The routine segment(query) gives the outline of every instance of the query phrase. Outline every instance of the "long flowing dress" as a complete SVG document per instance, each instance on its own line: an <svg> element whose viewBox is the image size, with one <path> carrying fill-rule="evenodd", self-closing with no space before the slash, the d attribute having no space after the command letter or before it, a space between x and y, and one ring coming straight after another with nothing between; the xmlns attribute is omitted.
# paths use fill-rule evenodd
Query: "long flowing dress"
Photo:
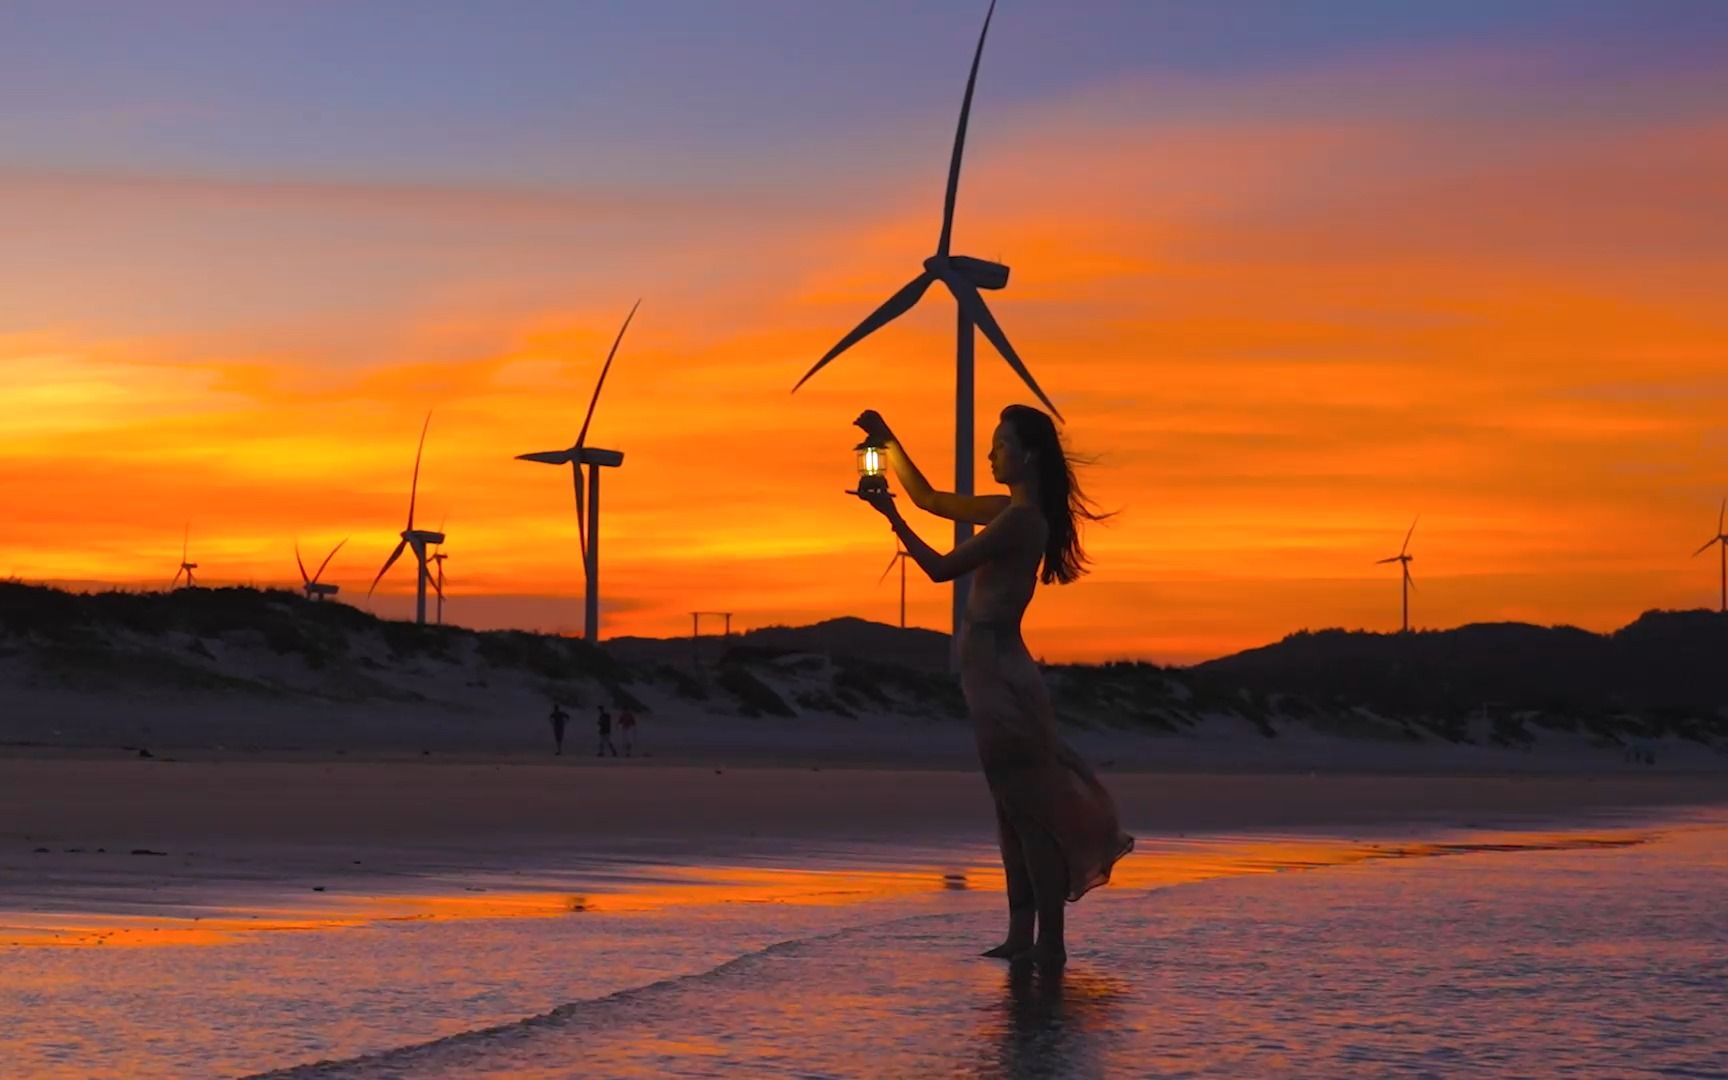
<svg viewBox="0 0 1728 1080"><path fill-rule="evenodd" d="M1054 711L1042 674L1020 635L1017 620L967 622L961 644L961 685L974 726L981 763L1002 824L1019 836L1038 831L1052 839L1061 852L1067 869L1067 900L1074 901L1093 888L1108 881L1115 863L1133 849L1134 839L1120 829L1115 802L1087 764L1058 736Z"/></svg>

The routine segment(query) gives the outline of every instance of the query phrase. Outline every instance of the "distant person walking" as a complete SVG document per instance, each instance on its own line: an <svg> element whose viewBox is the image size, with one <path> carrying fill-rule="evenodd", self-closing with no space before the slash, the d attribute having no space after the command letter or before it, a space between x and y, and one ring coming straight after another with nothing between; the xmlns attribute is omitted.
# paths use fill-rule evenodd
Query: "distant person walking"
<svg viewBox="0 0 1728 1080"><path fill-rule="evenodd" d="M633 756L635 744L635 732L637 724L637 718L633 710L627 707L620 713L619 724L621 731L621 739L625 757Z"/></svg>
<svg viewBox="0 0 1728 1080"><path fill-rule="evenodd" d="M555 756L561 756L566 726L570 715L564 711L559 703L555 701L549 716L550 723L555 742Z"/></svg>
<svg viewBox="0 0 1728 1080"><path fill-rule="evenodd" d="M603 756L608 752L614 757L618 757L618 752L611 738L613 719L609 711L603 705L598 707L597 722L597 732L598 736L596 756Z"/></svg>
<svg viewBox="0 0 1728 1080"><path fill-rule="evenodd" d="M1097 519L1076 482L1071 461L1049 416L1028 406L1004 408L992 437L989 459L992 478L1008 488L1007 495L966 495L935 491L911 461L879 413L867 410L855 421L874 445L882 445L909 499L920 508L944 518L986 526L982 531L944 555L916 536L889 492L865 492L860 496L887 519L911 559L935 582L974 575L958 648L961 686L973 724L982 767L994 800L1010 917L1006 940L984 955L1056 965L1065 961L1065 904L1108 881L1114 864L1133 848L1133 838L1120 829L1116 804L1090 768L1059 738L1053 707L1040 671L1021 636L1021 619L1039 583L1069 583L1083 574L1086 561L1078 531L1079 519Z"/></svg>

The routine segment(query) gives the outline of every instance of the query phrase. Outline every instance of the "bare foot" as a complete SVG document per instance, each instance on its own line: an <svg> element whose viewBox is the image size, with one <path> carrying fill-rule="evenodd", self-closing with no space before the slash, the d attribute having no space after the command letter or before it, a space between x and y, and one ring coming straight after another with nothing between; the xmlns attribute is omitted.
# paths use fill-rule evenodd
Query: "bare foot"
<svg viewBox="0 0 1728 1080"><path fill-rule="evenodd" d="M980 954L985 957L1011 959L1029 951L1032 946L1029 941L1011 937L1001 944Z"/></svg>
<svg viewBox="0 0 1728 1080"><path fill-rule="evenodd" d="M1059 968L1064 966L1067 958L1065 948L1059 943L1055 944L1040 942L1030 947L1013 954L1010 961L1016 964L1032 963L1042 968Z"/></svg>

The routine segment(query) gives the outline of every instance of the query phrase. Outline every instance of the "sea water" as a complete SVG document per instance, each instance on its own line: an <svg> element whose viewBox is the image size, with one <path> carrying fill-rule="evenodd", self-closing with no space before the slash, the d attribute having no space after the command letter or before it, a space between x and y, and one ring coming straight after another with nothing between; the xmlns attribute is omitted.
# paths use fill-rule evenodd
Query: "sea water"
<svg viewBox="0 0 1728 1080"><path fill-rule="evenodd" d="M1275 835L1145 838L1111 884L1070 908L1070 963L1059 973L977 957L1003 930L999 874L980 845L787 849L741 866L624 864L507 876L467 879L461 887L255 921L211 918L212 929L154 944L137 924L106 946L20 946L0 950L0 1013L10 1020L0 1075L456 1077L1339 1076L1728 1077L1728 820L1697 817L1648 826L1551 833L1477 832L1416 838Z"/></svg>

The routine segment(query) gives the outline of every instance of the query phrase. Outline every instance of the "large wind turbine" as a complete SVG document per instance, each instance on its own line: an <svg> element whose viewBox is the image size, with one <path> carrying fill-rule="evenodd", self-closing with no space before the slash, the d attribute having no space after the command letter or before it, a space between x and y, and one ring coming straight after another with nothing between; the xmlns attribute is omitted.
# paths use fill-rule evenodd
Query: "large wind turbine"
<svg viewBox="0 0 1728 1080"><path fill-rule="evenodd" d="M426 610L426 593L429 577L427 545L442 544L446 538L442 532L415 529L414 522L418 476L425 439L430 419L430 411L424 423L416 454L406 528L400 533L401 539L376 576L368 592L369 599L380 580L401 555L405 548L412 548L417 561L416 622L424 625Z"/></svg>
<svg viewBox="0 0 1728 1080"><path fill-rule="evenodd" d="M1008 281L1008 265L951 253L952 227L965 140L978 69L996 0L992 0L978 42L967 81L948 173L941 230L935 254L924 260L922 272L905 285L825 354L799 381L793 391L848 348L912 308L934 282L941 281L958 306L956 363L955 492L966 497L973 494L974 419L974 327L984 336L1034 394L1059 420L1062 416L1027 369L980 295L979 289L1002 289ZM953 581L952 640L958 642L969 590L969 576L960 576ZM954 544L959 545L972 535L972 522L955 522Z"/></svg>
<svg viewBox="0 0 1728 1080"><path fill-rule="evenodd" d="M886 577L899 563L900 571L900 629L906 629L906 563L909 553L903 548L897 547L897 551L878 580L878 586Z"/></svg>
<svg viewBox="0 0 1728 1080"><path fill-rule="evenodd" d="M1376 565L1395 562L1402 563L1402 621L1401 632L1409 632L1408 603L1408 592L1415 587L1408 565L1414 558L1407 551L1409 542L1419 518L1419 514L1408 530L1399 554L1394 556L1376 561Z"/></svg>
<svg viewBox="0 0 1728 1080"><path fill-rule="evenodd" d="M1725 530L1725 516L1728 516L1728 499L1725 499L1719 512L1717 535L1705 543L1694 553L1694 557L1709 549L1713 545L1721 545L1721 591L1720 610L1728 614L1728 530Z"/></svg>
<svg viewBox="0 0 1728 1080"><path fill-rule="evenodd" d="M195 587L193 571L198 568L198 564L188 561L189 537L189 523L183 531L183 545L182 558L170 586L170 590L177 588L183 574L185 581L186 587Z"/></svg>
<svg viewBox="0 0 1728 1080"><path fill-rule="evenodd" d="M339 592L340 586L328 583L323 583L319 580L323 572L335 555L347 542L347 538L343 539L329 553L315 572L309 575L301 556L297 541L295 545L296 562L303 580L303 591L309 600L320 600L334 596Z"/></svg>
<svg viewBox="0 0 1728 1080"><path fill-rule="evenodd" d="M526 453L517 455L517 459L555 465L569 464L573 470L573 486L581 552L585 574L585 605L584 638L592 643L599 640L599 523L600 467L620 467L624 456L620 451L587 447L585 441L605 380L623 337L640 303L639 299L627 315L609 352L597 382L582 426L574 444L565 450ZM584 491L584 470L587 466L586 497Z"/></svg>

